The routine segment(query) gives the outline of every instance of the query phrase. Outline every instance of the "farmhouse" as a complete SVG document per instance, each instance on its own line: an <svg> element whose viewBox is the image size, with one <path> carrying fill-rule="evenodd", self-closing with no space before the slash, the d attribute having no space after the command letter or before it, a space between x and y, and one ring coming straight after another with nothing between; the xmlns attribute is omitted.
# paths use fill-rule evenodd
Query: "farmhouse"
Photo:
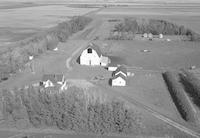
<svg viewBox="0 0 200 138"><path fill-rule="evenodd" d="M126 86L127 79L125 75L124 77L124 75L120 73L116 75L111 79L112 86Z"/></svg>
<svg viewBox="0 0 200 138"><path fill-rule="evenodd" d="M96 45L92 43L90 44L89 45L85 50L84 49L80 56L80 63L81 65L96 66L107 66L109 64L110 60L108 57L103 56L103 55L99 47Z"/></svg>
<svg viewBox="0 0 200 138"><path fill-rule="evenodd" d="M126 67L122 66L120 66L113 72L112 76L117 76L115 75L121 74L126 77L127 77L127 71Z"/></svg>
<svg viewBox="0 0 200 138"><path fill-rule="evenodd" d="M59 85L62 86L65 82L65 80L64 75L60 74L54 75L56 74L45 74L44 76L43 74L42 82L41 80L40 85L46 87L44 88L57 86Z"/></svg>
<svg viewBox="0 0 200 138"><path fill-rule="evenodd" d="M111 85L114 86L126 86L127 78L127 71L126 67L122 66L121 66L117 67L117 69L113 72L112 76L113 76L111 80Z"/></svg>

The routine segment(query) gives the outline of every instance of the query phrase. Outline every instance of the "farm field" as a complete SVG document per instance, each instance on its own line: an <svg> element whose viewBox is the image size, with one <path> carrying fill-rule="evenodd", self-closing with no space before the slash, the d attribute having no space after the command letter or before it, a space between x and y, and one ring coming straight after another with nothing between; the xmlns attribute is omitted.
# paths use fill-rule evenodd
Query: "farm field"
<svg viewBox="0 0 200 138"><path fill-rule="evenodd" d="M24 70L15 74L8 80L0 83L0 89L5 88L10 89L16 87L22 87L29 84L38 83L41 79L44 73L62 73L68 81L73 81L77 86L81 86L85 84L91 84L99 88L99 90L108 95L119 97L130 103L131 107L139 112L144 123L143 132L137 136L142 138L147 136L158 137L175 137L192 138L194 135L190 135L184 127L193 130L199 134L199 126L192 125L183 120L177 110L162 77L162 72L169 70L177 70L182 68L187 69L193 66L200 69L200 43L176 40L173 40L173 35L170 42L153 40L151 41L143 39L123 40L107 40L110 32L118 22L109 22L110 19L122 19L125 17L148 18L153 18L167 20L177 24L184 25L200 33L200 5L161 5L133 5L129 7L113 7L103 8L97 12L97 8L74 8L63 5L52 5L25 7L6 9L0 9L0 17L2 20L0 24L0 45L21 40L33 35L38 32L49 28L63 21L68 20L75 15L83 15L89 13L93 20L86 28L69 38L68 42L59 43L57 51L48 51L37 57L32 62L34 65L34 73L32 73L28 67ZM111 77L111 73L102 67L93 67L81 66L76 62L83 49L91 42L99 45L101 50L109 56L112 62L116 64L127 65L128 71L135 75L127 79L128 86L124 87L113 87L109 86L108 82ZM98 137L90 134L59 134L52 132L51 136L59 138L70 137L68 138L93 137ZM0 138L3 136L7 138L22 132L5 133L8 131L0 129ZM33 138L43 138L47 133L31 132L27 135L33 135ZM183 126L182 128L166 121L168 119ZM123 136L98 136L100 137L113 138L124 137ZM155 114L146 109L146 107L151 109L158 114ZM166 120L159 118L159 115L164 116ZM102 80L95 79L102 76ZM164 36L165 40L169 36ZM148 49L148 53L143 51Z"/></svg>
<svg viewBox="0 0 200 138"><path fill-rule="evenodd" d="M176 4L161 5L157 4L159 5L135 5L128 7L117 7L104 9L97 13L97 15L104 17L115 17L119 18L128 17L146 18L161 19L168 20L171 22L179 24L184 25L198 32L200 32L199 26L200 20L200 4L184 4L186 5Z"/></svg>
<svg viewBox="0 0 200 138"><path fill-rule="evenodd" d="M57 25L57 24L70 19L70 17L75 16L83 15L92 11L97 10L97 8L77 8L69 7L66 5L41 5L37 6L29 7L25 7L6 9L1 9L0 7L0 16L1 20L0 27L0 46L5 44L9 44L16 41L24 39L33 35L41 31Z"/></svg>

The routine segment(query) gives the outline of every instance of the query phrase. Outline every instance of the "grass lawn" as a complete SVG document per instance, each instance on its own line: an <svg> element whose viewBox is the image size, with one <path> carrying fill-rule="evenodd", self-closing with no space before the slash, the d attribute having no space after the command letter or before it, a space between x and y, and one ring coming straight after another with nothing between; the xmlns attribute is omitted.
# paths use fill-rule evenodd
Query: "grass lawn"
<svg viewBox="0 0 200 138"><path fill-rule="evenodd" d="M165 41L158 41L136 40L132 40L128 41L124 40L125 41L106 41L107 44L111 47L109 51L109 57L110 55L113 59L112 61L117 63L135 67L142 67L143 69L154 70L178 69L183 68L188 68L193 65L197 67L197 68L200 67L200 61L199 63L200 56L199 51L200 53L199 44L200 43L191 42L173 41L169 42ZM148 50L151 52L144 53L146 52L142 52L142 50Z"/></svg>

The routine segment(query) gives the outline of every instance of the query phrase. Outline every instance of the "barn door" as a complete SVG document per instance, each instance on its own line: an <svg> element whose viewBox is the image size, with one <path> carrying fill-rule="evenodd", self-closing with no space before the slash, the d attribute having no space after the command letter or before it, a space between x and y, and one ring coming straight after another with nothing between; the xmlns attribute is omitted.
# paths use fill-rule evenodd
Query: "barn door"
<svg viewBox="0 0 200 138"><path fill-rule="evenodd" d="M91 65L91 60L89 60L89 65Z"/></svg>

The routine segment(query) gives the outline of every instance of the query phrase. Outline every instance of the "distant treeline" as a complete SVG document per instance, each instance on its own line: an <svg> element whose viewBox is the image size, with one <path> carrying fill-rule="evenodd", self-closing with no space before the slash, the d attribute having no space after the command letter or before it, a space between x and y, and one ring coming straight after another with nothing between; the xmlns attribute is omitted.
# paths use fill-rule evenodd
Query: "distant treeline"
<svg viewBox="0 0 200 138"><path fill-rule="evenodd" d="M125 18L124 21L116 25L115 26L113 32L117 31L118 32L130 32L134 34L138 34L151 33L154 35L160 35L158 34L169 35L178 35L187 36L190 41L200 41L200 34L197 33L183 26L184 25L179 26L176 24L168 22L168 21L156 19L141 19L129 18Z"/></svg>
<svg viewBox="0 0 200 138"><path fill-rule="evenodd" d="M16 123L21 120L26 120L29 125L31 124L35 127L49 127L56 126L60 129L65 130L70 130L78 132L89 132L97 134L117 133L120 134L128 134L130 133L137 134L141 132L142 125L141 118L140 114L130 108L121 100L112 98L108 100L103 97L98 96L94 95L95 91L94 89L91 93L87 93L82 89L74 86L70 86L67 91L60 92L56 90L51 90L47 89L30 87L27 89L23 89L19 90L17 89L12 92L7 90L3 90L3 96L2 100L3 108L3 115L5 120L9 120ZM93 93L93 97L89 95Z"/></svg>
<svg viewBox="0 0 200 138"><path fill-rule="evenodd" d="M58 24L57 26L50 29L42 33L36 35L28 39L22 41L18 44L15 45L17 46L10 47L5 50L5 49L1 52L0 53L0 82L7 79L10 73L14 73L20 69L24 67L24 66L29 60L29 56L33 56L35 57L45 52L45 51L54 49L58 44L60 42L65 42L68 38L71 35L83 29L91 20L91 18L87 17L79 16L75 16L77 17L74 17L69 21Z"/></svg>

